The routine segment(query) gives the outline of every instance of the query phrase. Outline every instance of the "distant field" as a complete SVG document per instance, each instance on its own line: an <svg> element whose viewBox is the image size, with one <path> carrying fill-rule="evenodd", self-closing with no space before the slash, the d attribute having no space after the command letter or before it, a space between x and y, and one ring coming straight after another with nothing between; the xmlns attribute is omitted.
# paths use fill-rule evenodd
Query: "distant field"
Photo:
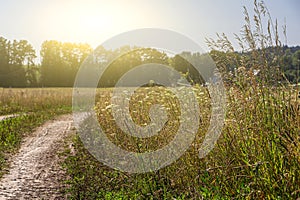
<svg viewBox="0 0 300 200"><path fill-rule="evenodd" d="M0 115L5 115L14 113L27 112L37 112L40 110L45 110L51 108L58 107L71 106L72 98L72 88L0 88Z"/></svg>

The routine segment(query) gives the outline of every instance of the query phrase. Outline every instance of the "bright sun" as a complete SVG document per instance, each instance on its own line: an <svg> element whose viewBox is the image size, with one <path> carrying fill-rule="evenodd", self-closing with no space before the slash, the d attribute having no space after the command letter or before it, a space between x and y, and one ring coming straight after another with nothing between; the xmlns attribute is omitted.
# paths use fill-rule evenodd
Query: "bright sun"
<svg viewBox="0 0 300 200"><path fill-rule="evenodd" d="M99 33L100 32L104 30L102 29L109 28L110 23L111 24L115 22L114 21L112 17L109 17L109 15L104 15L88 14L80 17L78 25L81 27L82 31L91 31Z"/></svg>
<svg viewBox="0 0 300 200"><path fill-rule="evenodd" d="M92 7L88 6L80 9L81 10L76 9L71 15L73 15L72 20L75 19L73 23L71 28L76 30L75 33L77 36L78 40L86 40L93 43L98 43L99 40L110 37L110 34L116 30L116 27L120 27L119 22L115 19L120 17L118 12L111 8L107 6L100 9L97 7ZM90 44L93 45L100 45L98 44ZM126 23L126 21L122 21Z"/></svg>
<svg viewBox="0 0 300 200"><path fill-rule="evenodd" d="M129 12L132 8L127 3L113 2L115 1L103 3L104 2L99 0L92 2L76 1L60 1L56 5L52 5L46 8L42 14L43 20L39 20L43 23L40 26L44 33L44 37L62 41L79 42L86 42L95 47L97 46L106 40L119 33L133 29L145 23L141 18L135 16L140 15L136 12Z"/></svg>

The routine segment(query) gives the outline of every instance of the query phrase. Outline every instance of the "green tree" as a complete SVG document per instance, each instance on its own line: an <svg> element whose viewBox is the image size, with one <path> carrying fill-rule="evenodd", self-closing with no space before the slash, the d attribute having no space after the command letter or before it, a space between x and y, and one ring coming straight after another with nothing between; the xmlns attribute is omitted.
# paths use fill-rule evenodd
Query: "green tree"
<svg viewBox="0 0 300 200"><path fill-rule="evenodd" d="M99 82L99 86L104 87L113 87L117 82L125 73L134 68L142 64L151 63L168 64L169 59L166 53L161 52L155 49L149 48L142 48L134 47L124 46L120 48L113 51L107 51L104 49L101 50L104 52L101 56L110 54L113 55L121 55L112 61L106 70L103 74ZM102 59L101 59L110 61L111 58ZM99 57L99 55L96 56Z"/></svg>
<svg viewBox="0 0 300 200"><path fill-rule="evenodd" d="M44 41L42 45L40 54L42 59L41 66L41 82L43 86L54 86L62 81L62 76L60 68L62 64L61 54L60 53L61 43L57 41Z"/></svg>
<svg viewBox="0 0 300 200"><path fill-rule="evenodd" d="M9 68L9 56L10 42L6 39L2 37L0 37L0 86L8 86L8 82Z"/></svg>
<svg viewBox="0 0 300 200"><path fill-rule="evenodd" d="M41 53L42 60L41 67L41 82L43 86L52 87L72 87L78 70L80 66L83 61L91 51L91 47L87 44L65 43L60 42L52 40L53 41L46 41L42 44Z"/></svg>
<svg viewBox="0 0 300 200"><path fill-rule="evenodd" d="M35 51L32 46L27 40L19 40L21 41L14 40L11 42L1 36L0 41L0 72L1 80L0 85L6 87L25 87L29 85L35 77L33 75L33 70L32 66L34 66L34 59L36 58ZM27 75L28 71L31 75L30 77ZM30 78L30 81L27 79Z"/></svg>
<svg viewBox="0 0 300 200"><path fill-rule="evenodd" d="M198 83L199 84L203 84L204 82L204 78L208 79L211 76L212 72L210 69L214 68L209 66L208 65L213 63L208 54L204 54L187 52L183 52L180 54L178 54L173 57L170 62L171 62L171 66L178 71L184 74L184 75L190 83L194 84Z"/></svg>

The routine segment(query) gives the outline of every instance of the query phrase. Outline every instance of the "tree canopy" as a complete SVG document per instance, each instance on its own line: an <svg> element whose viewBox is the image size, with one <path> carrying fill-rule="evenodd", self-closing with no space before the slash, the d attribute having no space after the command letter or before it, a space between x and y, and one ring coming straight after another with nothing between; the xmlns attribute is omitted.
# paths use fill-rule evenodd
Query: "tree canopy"
<svg viewBox="0 0 300 200"><path fill-rule="evenodd" d="M240 66L248 67L239 61L244 60L251 59L251 52L227 52L214 50L205 54L185 52L172 56L152 48L144 48L124 46L114 50L99 47L93 52L90 45L79 43L61 42L53 40L45 41L42 44L40 54L41 63L37 63L37 57L36 52L31 44L26 40L15 40L11 41L0 36L0 87L35 87L39 86L46 87L72 87L81 64L92 52L96 55L95 63L106 63L116 57L105 71L98 84L101 87L110 87L114 86L123 74L137 66L149 63L154 63L168 65L184 75L191 84L197 83L202 84L207 77L203 77L200 75L208 75L212 73L207 65L211 56L219 69L225 70L233 75ZM289 83L299 83L300 47L291 47L283 46L281 50L285 53L280 59L280 67L286 78ZM199 74L194 65L201 66L201 74ZM266 56L272 59L272 53ZM117 58L116 55L122 55ZM227 77L224 77L225 82Z"/></svg>
<svg viewBox="0 0 300 200"><path fill-rule="evenodd" d="M0 36L0 86L5 87L20 87L29 86L33 85L37 83L37 74L33 72L34 60L36 57L35 51L32 46L29 42L25 40L21 40L17 41L17 40L10 41Z"/></svg>

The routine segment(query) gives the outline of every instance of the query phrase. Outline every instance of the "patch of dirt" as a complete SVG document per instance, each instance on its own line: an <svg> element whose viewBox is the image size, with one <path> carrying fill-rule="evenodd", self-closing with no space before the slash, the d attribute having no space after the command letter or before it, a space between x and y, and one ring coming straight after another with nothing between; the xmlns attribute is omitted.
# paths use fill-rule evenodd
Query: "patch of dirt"
<svg viewBox="0 0 300 200"><path fill-rule="evenodd" d="M45 124L38 128L29 136L25 138L21 145L21 147L17 154L10 159L10 166L7 174L4 175L0 181L0 199L64 199L67 197L60 191L66 186L63 185L61 180L65 177L65 173L58 163L63 159L59 157L58 153L64 150L64 139L71 135L74 131L72 117L72 115L63 115L54 120L46 122Z"/></svg>
<svg viewBox="0 0 300 200"><path fill-rule="evenodd" d="M14 118L19 116L19 114L12 114L8 115L0 116L0 121L5 120L10 118Z"/></svg>

